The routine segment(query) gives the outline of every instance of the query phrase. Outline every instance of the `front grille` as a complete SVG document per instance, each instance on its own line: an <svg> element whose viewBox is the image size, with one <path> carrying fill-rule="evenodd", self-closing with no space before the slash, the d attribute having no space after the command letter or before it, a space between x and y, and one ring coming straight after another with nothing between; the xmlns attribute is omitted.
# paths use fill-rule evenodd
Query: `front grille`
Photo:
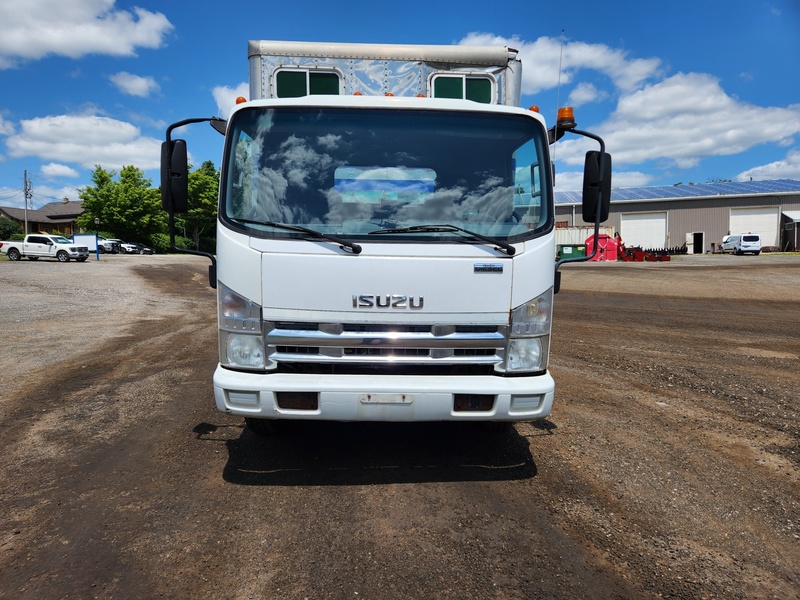
<svg viewBox="0 0 800 600"><path fill-rule="evenodd" d="M483 325L430 325L342 324L297 322L265 322L265 336L268 358L277 363L293 363L302 362L317 363L350 364L439 365L493 365L503 362L508 327Z"/></svg>

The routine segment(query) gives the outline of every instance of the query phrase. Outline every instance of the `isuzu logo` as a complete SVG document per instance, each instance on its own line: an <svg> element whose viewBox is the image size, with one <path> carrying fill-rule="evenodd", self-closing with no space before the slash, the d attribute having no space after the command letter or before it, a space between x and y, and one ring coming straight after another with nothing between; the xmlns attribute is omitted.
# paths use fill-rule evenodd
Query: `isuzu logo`
<svg viewBox="0 0 800 600"><path fill-rule="evenodd" d="M358 294L352 296L352 302L353 308L364 309L374 308L379 309L413 309L415 310L423 308L424 300L423 296L391 295Z"/></svg>

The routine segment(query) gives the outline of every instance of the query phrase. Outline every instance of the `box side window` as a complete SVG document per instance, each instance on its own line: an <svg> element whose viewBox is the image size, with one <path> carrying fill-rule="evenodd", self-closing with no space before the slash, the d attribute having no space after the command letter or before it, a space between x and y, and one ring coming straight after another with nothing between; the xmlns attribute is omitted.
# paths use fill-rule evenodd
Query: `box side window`
<svg viewBox="0 0 800 600"><path fill-rule="evenodd" d="M436 98L466 99L481 103L492 104L495 95L493 81L490 77L452 74L445 75L434 75L432 82L432 96Z"/></svg>
<svg viewBox="0 0 800 600"><path fill-rule="evenodd" d="M275 91L274 96L278 98L286 98L301 97L309 95L340 95L340 78L338 73L329 71L290 70L286 69L276 71L274 81Z"/></svg>

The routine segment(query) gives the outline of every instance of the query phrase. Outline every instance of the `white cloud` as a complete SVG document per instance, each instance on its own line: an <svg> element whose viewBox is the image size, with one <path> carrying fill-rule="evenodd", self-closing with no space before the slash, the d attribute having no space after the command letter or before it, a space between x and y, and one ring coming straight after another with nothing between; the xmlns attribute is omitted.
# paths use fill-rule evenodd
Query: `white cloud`
<svg viewBox="0 0 800 600"><path fill-rule="evenodd" d="M635 163L650 159L666 159L681 167L695 166L701 158L738 154L762 143L785 143L800 131L800 104L785 108L756 106L745 103L725 93L716 78L706 74L690 73L676 75L622 99L615 112L603 127L608 136L607 145L617 147L615 159L621 163Z"/></svg>
<svg viewBox="0 0 800 600"><path fill-rule="evenodd" d="M0 115L0 135L12 135L15 131L12 123L4 119L2 115Z"/></svg>
<svg viewBox="0 0 800 600"><path fill-rule="evenodd" d="M52 54L76 58L92 53L116 56L135 56L137 48L157 48L161 46L167 33L174 27L163 14L135 7L131 11L114 9L115 0L4 0L0 5L0 69L13 67L21 60L34 60Z"/></svg>
<svg viewBox="0 0 800 600"><path fill-rule="evenodd" d="M534 94L542 90L556 88L560 81L562 85L572 83L576 78L578 72L585 69L599 72L610 78L616 88L623 91L634 90L645 81L659 75L662 67L660 60L655 58L645 59L629 59L626 52L603 45L564 41L563 47L560 39L542 36L533 42L523 41L517 37L507 38L485 33L470 33L458 43L466 45L506 45L519 51L519 57L523 65L522 94Z"/></svg>
<svg viewBox="0 0 800 600"><path fill-rule="evenodd" d="M79 177L79 173L74 169L65 165L51 162L40 167L41 174L50 179L60 177L66 177L75 178Z"/></svg>
<svg viewBox="0 0 800 600"><path fill-rule="evenodd" d="M583 185L583 173L576 171L565 171L563 172L557 171L554 182L554 191L568 191L581 190Z"/></svg>
<svg viewBox="0 0 800 600"><path fill-rule="evenodd" d="M142 136L139 129L131 124L106 117L89 115L64 115L38 118L20 121L20 133L8 137L7 144L9 155L13 157L34 156L42 159L75 164L91 169L98 165L107 168L118 170L127 165L133 165L143 170L159 168L160 158L160 141L153 138Z"/></svg>
<svg viewBox="0 0 800 600"><path fill-rule="evenodd" d="M612 187L617 188L638 187L648 185L653 179L651 175L637 171L613 171L612 176ZM569 191L582 190L583 184L583 171L570 171L558 172L557 169L554 188L557 191Z"/></svg>
<svg viewBox="0 0 800 600"><path fill-rule="evenodd" d="M114 85L121 91L126 94L144 98L149 96L151 93L158 92L160 88L158 84L153 77L144 77L125 72L119 72L108 77Z"/></svg>
<svg viewBox="0 0 800 600"><path fill-rule="evenodd" d="M783 179L795 179L800 180L800 150L794 149L784 159L750 169L741 173L735 177L736 181L760 180Z"/></svg>
<svg viewBox="0 0 800 600"><path fill-rule="evenodd" d="M767 143L789 144L796 134L800 133L800 104L787 107L760 107L745 103L727 94L714 76L698 73L679 73L621 98L616 109L605 123L594 128L605 140L608 151L613 155L615 164L636 164L652 160L660 160L681 168L693 168L704 158L740 154L760 144ZM562 141L559 150L560 157L570 164L580 164L589 144L581 140Z"/></svg>
<svg viewBox="0 0 800 600"><path fill-rule="evenodd" d="M245 98L249 98L249 87L248 83L244 82L233 88L226 86L218 86L213 88L212 94L217 105L218 115L227 118L232 110L235 106L235 101L237 97L241 96Z"/></svg>
<svg viewBox="0 0 800 600"><path fill-rule="evenodd" d="M588 103L597 101L606 98L608 94L599 90L592 83L578 83L569 95L568 106L577 107Z"/></svg>
<svg viewBox="0 0 800 600"><path fill-rule="evenodd" d="M72 186L54 187L47 185L42 185L34 178L31 190L32 192L31 201L28 206L31 208L38 209L51 202L60 202L64 197L74 201L79 199L79 192L77 187ZM7 207L18 208L25 208L25 196L22 188L21 175L20 177L20 186L16 188L0 187L0 205Z"/></svg>
<svg viewBox="0 0 800 600"><path fill-rule="evenodd" d="M589 127L605 139L607 150L613 155L615 165L633 165L653 161L665 167L692 168L708 157L742 154L761 144L791 145L800 131L800 104L781 107L766 107L749 104L726 92L714 76L703 73L678 73L665 78L661 59L631 59L626 52L603 45L566 41L563 46L559 38L543 37L532 42L482 33L471 33L459 43L466 44L494 45L503 44L519 50L523 66L522 94L530 94L556 88L559 82L559 66L562 85L572 86L569 103L575 106L606 99L613 94L618 98L617 108L604 123ZM568 137L559 143L558 158L564 165L582 165L585 150L597 146L587 140ZM739 176L787 173L791 177L797 177L796 156L791 153L786 160L752 169ZM607 77L612 90L601 90L597 84L582 79L582 71L599 73ZM633 182L644 177L638 170L636 176L624 178ZM623 180L615 173L615 187ZM648 181L637 181L631 185L642 185ZM569 178L562 174L562 182Z"/></svg>

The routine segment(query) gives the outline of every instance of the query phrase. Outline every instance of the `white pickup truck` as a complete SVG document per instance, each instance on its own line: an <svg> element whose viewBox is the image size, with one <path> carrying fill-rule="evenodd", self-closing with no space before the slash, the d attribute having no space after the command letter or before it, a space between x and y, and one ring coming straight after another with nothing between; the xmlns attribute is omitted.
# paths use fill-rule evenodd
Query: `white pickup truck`
<svg viewBox="0 0 800 600"><path fill-rule="evenodd" d="M71 258L80 262L86 261L89 255L88 247L76 245L70 240L60 235L38 234L28 234L23 241L6 241L0 242L0 252L6 254L10 260L17 261L24 257L34 261L40 258L54 258L61 262L68 262Z"/></svg>

